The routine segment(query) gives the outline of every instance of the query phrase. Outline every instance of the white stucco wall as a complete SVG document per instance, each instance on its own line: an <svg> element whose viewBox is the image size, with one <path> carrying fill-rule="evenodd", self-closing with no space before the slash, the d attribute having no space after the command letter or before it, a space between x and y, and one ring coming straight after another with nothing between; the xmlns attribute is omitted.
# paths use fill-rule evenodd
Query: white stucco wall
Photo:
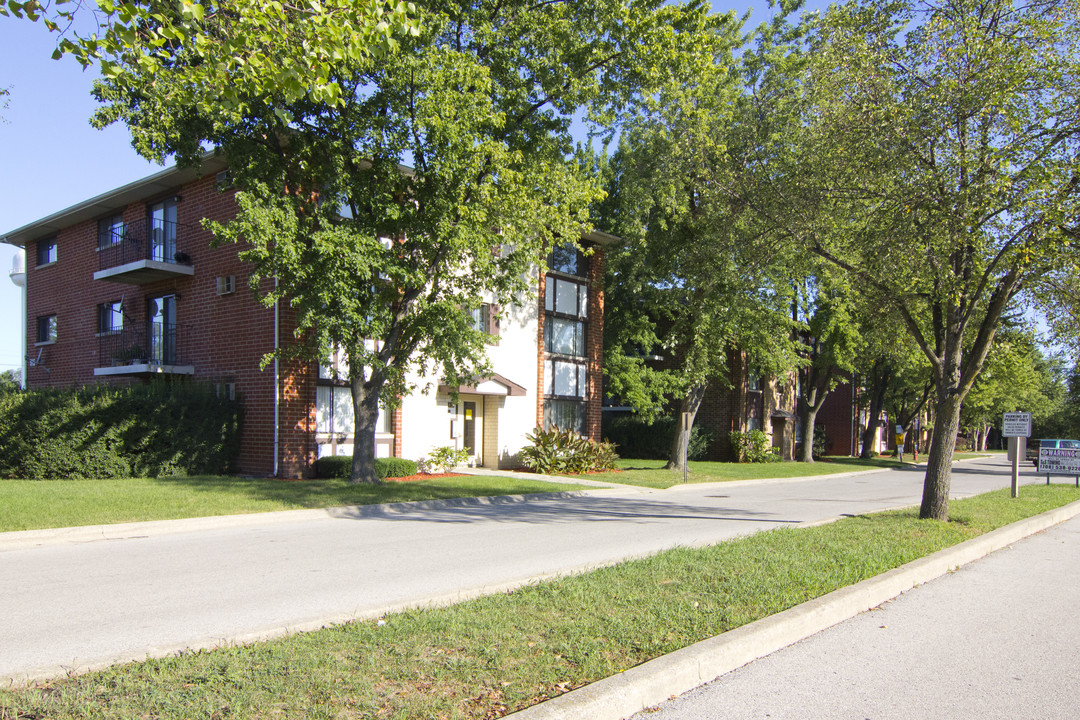
<svg viewBox="0 0 1080 720"><path fill-rule="evenodd" d="M518 464L517 453L527 442L524 436L536 426L538 331L537 305L535 297L526 300L527 304L503 307L498 344L486 346L493 371L527 390L525 396L460 396L455 413L448 413L449 394L437 392L438 374L409 378L419 388L402 400L402 457L417 460L434 448L449 445L462 448L461 430L463 426L462 403L466 400L477 402L478 426L476 444L483 449L483 464L488 467L513 466ZM457 418L458 438L450 437L450 422Z"/></svg>

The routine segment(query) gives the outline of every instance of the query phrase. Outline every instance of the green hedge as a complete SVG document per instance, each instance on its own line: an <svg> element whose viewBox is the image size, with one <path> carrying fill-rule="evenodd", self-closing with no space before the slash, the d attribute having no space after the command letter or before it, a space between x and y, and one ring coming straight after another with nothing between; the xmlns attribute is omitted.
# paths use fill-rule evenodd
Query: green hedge
<svg viewBox="0 0 1080 720"><path fill-rule="evenodd" d="M652 423L646 423L632 415L623 415L612 417L605 414L603 419L602 436L617 446L619 455L623 458L665 460L669 458L675 431L675 420L670 417L660 418ZM688 460L702 460L706 458L713 438L712 434L696 425L691 430L688 456Z"/></svg>
<svg viewBox="0 0 1080 720"><path fill-rule="evenodd" d="M72 389L52 389L0 394L0 477L34 479L149 477L204 474L224 474L232 471L239 448L240 403L217 397L212 386L202 383L160 383L115 388L100 386Z"/></svg>
<svg viewBox="0 0 1080 720"><path fill-rule="evenodd" d="M381 479L413 476L418 473L418 464L414 461L402 458L376 458L374 462L376 475ZM329 478L348 479L351 471L352 456L328 456L317 459L316 468L316 474L318 478Z"/></svg>

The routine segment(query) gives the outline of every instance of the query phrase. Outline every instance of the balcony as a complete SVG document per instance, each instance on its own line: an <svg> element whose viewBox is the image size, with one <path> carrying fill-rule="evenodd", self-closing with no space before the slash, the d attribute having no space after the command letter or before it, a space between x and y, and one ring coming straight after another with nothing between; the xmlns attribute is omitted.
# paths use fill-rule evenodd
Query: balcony
<svg viewBox="0 0 1080 720"><path fill-rule="evenodd" d="M194 275L194 271L189 253L185 251L182 239L191 237L195 228L157 219L131 222L104 228L99 233L99 270L94 273L93 279L137 285L141 285L164 279Z"/></svg>
<svg viewBox="0 0 1080 720"><path fill-rule="evenodd" d="M194 375L194 366L185 364L181 352L184 334L182 325L153 322L145 324L127 324L122 328L98 335L99 348L98 361L100 366L94 369L94 376L173 375Z"/></svg>

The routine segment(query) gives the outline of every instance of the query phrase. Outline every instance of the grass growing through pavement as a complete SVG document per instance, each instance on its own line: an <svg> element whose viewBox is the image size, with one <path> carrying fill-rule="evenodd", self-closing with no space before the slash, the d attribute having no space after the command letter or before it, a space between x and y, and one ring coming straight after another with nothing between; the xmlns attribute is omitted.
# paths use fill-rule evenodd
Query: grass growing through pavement
<svg viewBox="0 0 1080 720"><path fill-rule="evenodd" d="M912 512L899 511L845 519L826 526L772 531L702 549L676 549L651 557L446 608L411 611L389 616L382 627L373 621L359 622L252 646L200 652L142 662L16 691L0 691L0 717L7 718L340 718L495 718L866 578L1013 521L1080 498L1080 492L1067 485L1024 486L1019 500L1011 500L1005 490L951 503L953 522L919 521Z"/></svg>
<svg viewBox="0 0 1080 720"><path fill-rule="evenodd" d="M341 479L285 481L275 479L202 476L196 477L149 479L28 481L24 480L0 480L0 532L8 531L275 511L436 499L550 492L581 489L576 485L487 476L465 476L406 482L387 482L379 486L351 485Z"/></svg>

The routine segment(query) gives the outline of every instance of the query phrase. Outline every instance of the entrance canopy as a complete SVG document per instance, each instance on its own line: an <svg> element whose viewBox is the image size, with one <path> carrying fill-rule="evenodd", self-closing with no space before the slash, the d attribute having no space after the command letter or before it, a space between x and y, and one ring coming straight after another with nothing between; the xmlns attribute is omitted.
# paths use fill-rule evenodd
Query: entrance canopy
<svg viewBox="0 0 1080 720"><path fill-rule="evenodd" d="M471 384L454 387L441 383L438 388L440 392L450 393L455 391L459 394L492 395L501 396L523 396L527 394L524 387L496 373L488 377L475 379Z"/></svg>

